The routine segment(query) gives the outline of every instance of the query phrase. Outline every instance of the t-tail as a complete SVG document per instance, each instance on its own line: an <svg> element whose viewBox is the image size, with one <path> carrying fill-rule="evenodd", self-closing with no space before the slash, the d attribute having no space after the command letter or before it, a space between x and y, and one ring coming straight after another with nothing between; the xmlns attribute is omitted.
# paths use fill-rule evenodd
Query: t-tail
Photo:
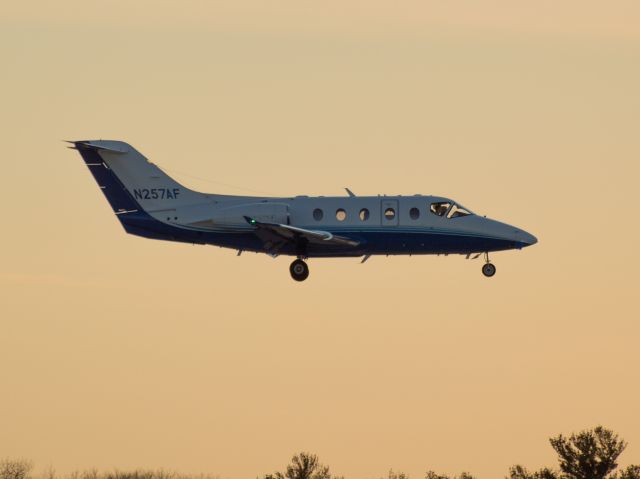
<svg viewBox="0 0 640 479"><path fill-rule="evenodd" d="M143 236L158 238L158 220L154 217L165 216L171 219L171 212L177 208L202 202L207 196L191 190L176 182L129 144L120 141L92 140L90 141L71 141L74 149L78 150L83 159L112 208L127 232Z"/></svg>

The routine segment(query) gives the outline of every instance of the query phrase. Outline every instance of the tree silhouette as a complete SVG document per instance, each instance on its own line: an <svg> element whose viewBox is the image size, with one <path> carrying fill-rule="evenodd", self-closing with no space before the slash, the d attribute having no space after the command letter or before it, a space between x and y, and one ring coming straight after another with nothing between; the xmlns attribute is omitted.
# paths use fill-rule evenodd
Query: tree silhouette
<svg viewBox="0 0 640 479"><path fill-rule="evenodd" d="M406 474L402 472L394 472L393 469L391 469L388 474L388 479L409 479L409 476Z"/></svg>
<svg viewBox="0 0 640 479"><path fill-rule="evenodd" d="M603 479L617 467L617 458L624 450L627 444L610 430L599 426L591 430L586 430L567 438L561 434L554 438L550 438L550 443L559 456L560 470L568 477L572 479Z"/></svg>
<svg viewBox="0 0 640 479"><path fill-rule="evenodd" d="M619 473L614 473L611 477L611 479L640 479L640 465L631 465L624 470Z"/></svg>
<svg viewBox="0 0 640 479"><path fill-rule="evenodd" d="M0 479L29 479L31 470L33 466L31 462L23 459L13 460L5 459L0 461Z"/></svg>
<svg viewBox="0 0 640 479"><path fill-rule="evenodd" d="M522 466L517 465L510 468L509 473L508 479L560 479L557 473L552 470L548 468L544 468L532 473Z"/></svg>
<svg viewBox="0 0 640 479"><path fill-rule="evenodd" d="M617 472L618 458L628 444L611 430L598 426L569 436L559 435L548 440L558 456L560 470L545 468L532 472L520 465L512 466L506 479L640 479L640 465L631 465ZM147 470L119 471L100 473L94 469L81 473L75 472L59 478L53 468L49 467L38 479L217 479L217 476L203 475L196 476L184 475L172 472ZM306 452L302 452L293 456L284 471L265 475L262 479L345 479L342 477L332 476L328 467L320 463L317 455ZM25 460L0 459L0 479L32 479L32 462ZM455 476L442 475L428 470L423 479L475 479L467 471ZM386 479L410 479L407 474L390 470Z"/></svg>
<svg viewBox="0 0 640 479"><path fill-rule="evenodd" d="M592 429L585 430L567 437L561 434L550 439L551 445L558 455L560 471L556 471L546 468L532 473L522 466L517 465L510 468L508 479L640 479L640 466L630 466L618 473L612 473L618 466L616 460L625 449L627 444L612 431L599 426Z"/></svg>
<svg viewBox="0 0 640 479"><path fill-rule="evenodd" d="M451 477L446 475L442 475L438 474L433 471L428 471L425 476L425 479L474 479L474 477L470 474L466 472L462 472L459 476L455 476Z"/></svg>
<svg viewBox="0 0 640 479"><path fill-rule="evenodd" d="M305 452L302 452L293 456L291 462L286 468L284 473L278 472L266 475L263 479L332 479L328 466L320 465L317 455Z"/></svg>

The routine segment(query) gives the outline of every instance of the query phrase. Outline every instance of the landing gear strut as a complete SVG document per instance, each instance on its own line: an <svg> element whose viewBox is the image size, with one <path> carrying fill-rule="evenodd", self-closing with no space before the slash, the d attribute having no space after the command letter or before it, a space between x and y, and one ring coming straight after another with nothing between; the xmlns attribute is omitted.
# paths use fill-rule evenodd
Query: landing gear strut
<svg viewBox="0 0 640 479"><path fill-rule="evenodd" d="M485 263L482 267L482 273L487 277L491 277L495 275L496 271L496 267L490 262L489 258L488 253L485 253Z"/></svg>
<svg viewBox="0 0 640 479"><path fill-rule="evenodd" d="M300 282L306 280L309 275L309 268L305 261L299 258L291 262L290 268L290 272L293 279Z"/></svg>

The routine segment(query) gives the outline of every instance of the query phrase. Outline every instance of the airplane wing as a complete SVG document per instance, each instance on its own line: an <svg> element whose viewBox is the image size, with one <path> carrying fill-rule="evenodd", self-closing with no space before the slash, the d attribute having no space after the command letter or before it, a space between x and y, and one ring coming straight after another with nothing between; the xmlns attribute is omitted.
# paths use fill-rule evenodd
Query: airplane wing
<svg viewBox="0 0 640 479"><path fill-rule="evenodd" d="M310 243L337 246L358 246L360 242L346 237L335 235L326 231L306 229L284 224L266 223L261 222L244 215L245 220L251 225L256 227L256 233L265 243L274 255L285 244L289 242L297 242L300 238L304 238Z"/></svg>

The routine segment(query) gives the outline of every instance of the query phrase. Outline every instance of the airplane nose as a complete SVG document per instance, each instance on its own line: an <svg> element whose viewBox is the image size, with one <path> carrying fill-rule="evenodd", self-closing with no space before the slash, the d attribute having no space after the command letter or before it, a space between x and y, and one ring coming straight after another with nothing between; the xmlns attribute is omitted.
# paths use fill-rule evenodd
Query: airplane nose
<svg viewBox="0 0 640 479"><path fill-rule="evenodd" d="M533 235L523 230L517 230L516 235L515 233L516 239L516 241L523 244L523 246L530 246L537 243L538 239Z"/></svg>
<svg viewBox="0 0 640 479"><path fill-rule="evenodd" d="M485 217L481 219L482 230L486 232L490 231L495 237L499 238L504 242L507 249L515 248L516 249L521 249L537 243L538 239L533 235L524 230L512 225L494 220Z"/></svg>

